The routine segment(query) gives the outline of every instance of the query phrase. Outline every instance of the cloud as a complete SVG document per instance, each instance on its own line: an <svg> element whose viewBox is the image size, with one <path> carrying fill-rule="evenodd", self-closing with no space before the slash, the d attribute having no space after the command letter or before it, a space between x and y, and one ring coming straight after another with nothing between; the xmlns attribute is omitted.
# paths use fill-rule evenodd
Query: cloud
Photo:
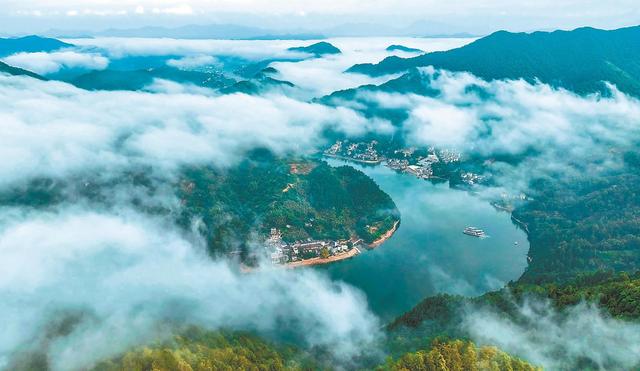
<svg viewBox="0 0 640 371"><path fill-rule="evenodd" d="M583 303L570 308L565 312L558 312L547 302L527 301L518 307L517 314L521 320L515 321L489 310L473 310L466 315L463 326L475 341L485 344L497 345L501 349L524 358L536 365L541 365L546 369L632 369L640 363L640 324L623 321L611 318L592 306Z"/></svg>
<svg viewBox="0 0 640 371"><path fill-rule="evenodd" d="M100 37L96 38L76 39L66 39L64 40L78 46L100 48L111 58L115 59L130 56L189 56L193 57L206 55L211 56L234 56L256 61L265 59L284 58L301 59L307 57L306 53L290 52L286 50L290 47L299 46L300 41L294 40L280 40L276 41L256 40L204 40L157 38L130 38L108 37Z"/></svg>
<svg viewBox="0 0 640 371"><path fill-rule="evenodd" d="M609 95L581 96L565 90L538 83L533 84L520 80L485 81L467 73L454 73L425 68L421 72L424 85L436 91L429 96L383 92L360 92L359 103L407 112L408 118L401 123L404 137L410 145L457 149L466 155L489 159L508 156L521 159L517 165L501 162L488 165L498 184L518 192L528 189L529 180L537 176L591 172L610 169L621 164L621 159L616 157L616 151L632 147L640 138L640 102L609 85Z"/></svg>
<svg viewBox="0 0 640 371"><path fill-rule="evenodd" d="M167 65L178 68L183 69L192 69L200 67L211 66L220 64L218 60L215 57L207 55L195 55L193 56L188 56L177 59L170 59L167 61Z"/></svg>
<svg viewBox="0 0 640 371"><path fill-rule="evenodd" d="M57 82L39 82L34 79L0 76L0 114L3 124L0 128L0 155L14 160L0 163L0 186L23 181L39 176L63 178L70 175L94 172L115 171L140 166L147 166L168 174L182 165L213 164L221 167L230 166L249 150L259 147L266 147L278 154L297 153L309 153L324 145L320 136L324 130L331 129L354 135L385 127L384 122L367 120L351 110L301 102L281 95L259 97L240 94L217 96L206 96L166 86L168 93L116 92L90 92Z"/></svg>
<svg viewBox="0 0 640 371"><path fill-rule="evenodd" d="M327 41L341 50L341 54L327 56L323 58L315 58L294 62L276 62L271 65L279 70L282 79L293 83L301 89L305 90L306 96L319 97L330 94L335 91L353 88L368 84L382 84L395 76L388 76L374 78L360 74L348 74L342 73L356 63L376 63L390 55L386 48L394 43L419 48L428 52L447 50L462 46L474 40L472 39L428 39L406 38L392 38L378 37L376 38L367 38L367 42L363 43L361 38L342 38L328 39Z"/></svg>
<svg viewBox="0 0 640 371"><path fill-rule="evenodd" d="M29 70L42 75L52 74L66 68L78 68L90 70L101 70L106 69L109 63L109 59L99 54L93 53L84 53L72 51L61 51L48 53L44 52L28 53L20 53L14 54L3 59L4 63Z"/></svg>
<svg viewBox="0 0 640 371"><path fill-rule="evenodd" d="M190 323L213 329L221 327L271 333L291 332L306 346L328 346L337 357L347 359L358 354L360 346L375 341L380 334L376 318L369 312L363 294L344 284L332 282L311 270L300 271L268 270L244 275L225 261L211 261L204 251L204 245L186 237L168 221L124 209L104 211L89 211L77 206L62 207L52 212L11 212L3 209L0 225L0 268L3 272L0 282L0 313L5 324L0 342L0 359L10 360L16 350L33 343L57 314L85 312L86 317L67 334L49 339L46 348L53 369L81 369L100 359L112 356L132 346L170 334L165 324Z"/></svg>

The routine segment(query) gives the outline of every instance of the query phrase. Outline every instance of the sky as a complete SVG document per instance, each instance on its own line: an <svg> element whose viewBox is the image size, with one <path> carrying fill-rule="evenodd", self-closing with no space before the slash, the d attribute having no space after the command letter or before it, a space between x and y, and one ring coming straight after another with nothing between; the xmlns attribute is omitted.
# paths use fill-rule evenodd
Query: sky
<svg viewBox="0 0 640 371"><path fill-rule="evenodd" d="M548 0L526 1L494 0L333 0L321 1L299 0L53 0L1 0L0 20L5 34L19 34L45 32L50 29L81 30L95 31L111 28L134 28L150 25L174 27L190 24L230 23L279 30L311 30L317 32L329 31L333 28L344 25L353 28L354 24L371 23L386 27L371 29L385 30L389 27L412 29L416 33L426 32L432 34L465 32L480 35L500 29L520 31L567 29L583 26L611 28L640 24L640 10L635 0Z"/></svg>

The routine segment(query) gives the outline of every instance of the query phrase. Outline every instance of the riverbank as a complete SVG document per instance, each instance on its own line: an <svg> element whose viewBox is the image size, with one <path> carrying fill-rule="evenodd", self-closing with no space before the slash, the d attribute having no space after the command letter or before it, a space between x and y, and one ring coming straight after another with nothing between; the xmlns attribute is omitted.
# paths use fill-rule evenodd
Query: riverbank
<svg viewBox="0 0 640 371"><path fill-rule="evenodd" d="M343 260L352 258L356 256L362 252L356 247L353 247L352 249L346 252L338 254L325 258L318 257L284 264L283 266L287 268L297 268L301 267L318 265L327 264Z"/></svg>
<svg viewBox="0 0 640 371"><path fill-rule="evenodd" d="M356 163L366 164L371 165L380 165L383 161L382 159L378 160L364 160L347 157L338 155L323 153L322 156L326 156L327 157L345 161L352 161Z"/></svg>
<svg viewBox="0 0 640 371"><path fill-rule="evenodd" d="M397 220L394 224L392 228L386 232L379 238L374 241L367 246L372 249L377 247L384 243L386 241L393 236L393 234L397 231L400 221L401 220Z"/></svg>

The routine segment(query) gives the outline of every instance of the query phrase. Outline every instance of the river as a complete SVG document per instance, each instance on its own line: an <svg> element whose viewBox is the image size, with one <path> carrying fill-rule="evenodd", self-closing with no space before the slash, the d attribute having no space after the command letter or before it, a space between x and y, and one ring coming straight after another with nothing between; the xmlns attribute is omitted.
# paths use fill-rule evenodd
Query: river
<svg viewBox="0 0 640 371"><path fill-rule="evenodd" d="M510 280L515 280L522 274L526 266L526 256L529 247L525 233L513 224L508 213L497 210L486 201L464 191L452 189L446 184L436 184L405 174L397 173L383 166L363 166L332 159L328 163L333 166L348 164L366 173L386 192L392 197L401 213L401 224L396 234L375 250L367 251L352 259L314 268L325 271L334 279L341 280L359 288L366 294L371 309L384 320L389 320L411 308L425 297L440 293L478 295L501 287ZM481 239L465 235L461 232L467 226L475 226L484 229L489 237Z"/></svg>

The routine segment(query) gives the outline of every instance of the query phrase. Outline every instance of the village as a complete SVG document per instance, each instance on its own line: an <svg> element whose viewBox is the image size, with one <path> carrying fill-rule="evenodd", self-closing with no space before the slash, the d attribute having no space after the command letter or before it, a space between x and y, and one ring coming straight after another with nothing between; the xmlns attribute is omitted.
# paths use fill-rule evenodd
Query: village
<svg viewBox="0 0 640 371"><path fill-rule="evenodd" d="M273 265L284 265L292 267L307 265L323 264L345 259L358 255L364 244L362 240L357 238L352 238L348 240L339 240L335 241L325 240L315 240L309 239L305 241L297 241L293 243L288 243L283 240L281 231L276 228L271 228L270 234L266 240L265 247L267 253Z"/></svg>
<svg viewBox="0 0 640 371"><path fill-rule="evenodd" d="M387 167L396 171L407 173L421 179L441 178L434 173L433 164L440 163L446 164L461 162L461 153L447 149L437 150L433 147L428 148L426 155L417 155L418 149L414 147L398 149L386 155L377 149L378 142L374 140L370 142L350 142L337 140L331 147L324 151L325 156L372 164L382 164ZM471 172L463 172L461 175L461 181L469 185L473 185L482 180L482 176ZM419 153L424 153L424 150Z"/></svg>

